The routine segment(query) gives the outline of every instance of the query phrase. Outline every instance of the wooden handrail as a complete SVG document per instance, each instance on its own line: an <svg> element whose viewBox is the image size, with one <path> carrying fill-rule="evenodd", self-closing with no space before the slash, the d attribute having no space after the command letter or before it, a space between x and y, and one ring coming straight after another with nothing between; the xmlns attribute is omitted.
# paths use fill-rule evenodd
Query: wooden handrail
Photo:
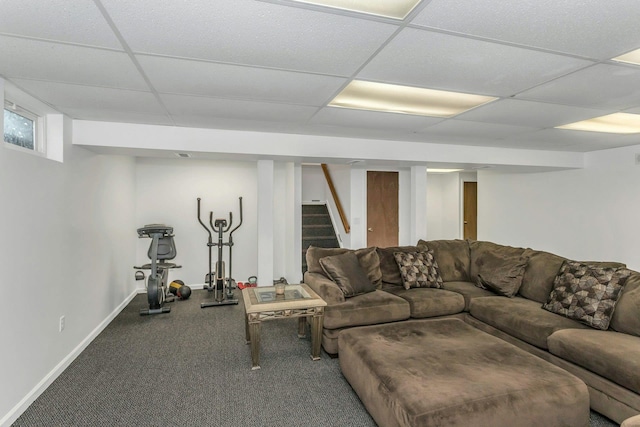
<svg viewBox="0 0 640 427"><path fill-rule="evenodd" d="M323 163L321 166L324 173L325 177L338 211L341 220L345 231L347 234L350 233L350 226L347 219L341 203L330 175L327 165Z"/></svg>

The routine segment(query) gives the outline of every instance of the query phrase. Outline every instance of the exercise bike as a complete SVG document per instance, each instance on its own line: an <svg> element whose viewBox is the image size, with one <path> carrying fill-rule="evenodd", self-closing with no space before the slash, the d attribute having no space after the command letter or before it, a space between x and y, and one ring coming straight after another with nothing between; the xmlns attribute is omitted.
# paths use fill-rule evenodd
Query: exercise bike
<svg viewBox="0 0 640 427"><path fill-rule="evenodd" d="M134 269L150 269L151 271L146 284L149 309L140 309L140 315L148 315L169 313L172 308L163 304L174 300L174 296L169 293L167 282L169 269L176 268L182 267L173 263L164 262L176 258L177 252L173 238L173 227L167 226L163 224L149 224L136 230L140 238L151 238L152 240L148 252L148 256L151 261L151 263L140 266L134 266Z"/></svg>
<svg viewBox="0 0 640 427"><path fill-rule="evenodd" d="M201 199L197 197L197 212L198 220L208 233L209 263L208 273L205 277L205 289L210 292L214 292L214 301L205 302L201 303L201 308L226 305L238 304L238 299L234 298L235 281L232 277L232 261L233 233L242 225L243 219L242 197L239 197L239 204L240 222L235 228L231 229L233 222L233 217L232 212L229 212L229 222L225 219L217 219L213 222L213 211L209 215L209 224L211 229L201 220L200 209ZM225 265L223 259L223 246L229 246L229 276L225 278ZM218 259L215 265L215 271L212 270L212 247L218 247ZM223 242L223 234L229 232L228 242ZM213 242L213 232L218 235L217 242Z"/></svg>

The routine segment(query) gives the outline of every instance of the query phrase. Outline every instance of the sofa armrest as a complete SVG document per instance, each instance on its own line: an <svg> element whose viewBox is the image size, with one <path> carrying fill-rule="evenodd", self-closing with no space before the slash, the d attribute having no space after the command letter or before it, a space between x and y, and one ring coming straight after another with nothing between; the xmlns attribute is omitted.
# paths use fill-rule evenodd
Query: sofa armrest
<svg viewBox="0 0 640 427"><path fill-rule="evenodd" d="M343 292L336 284L326 277L318 273L305 272L304 277L304 282L325 301L329 305L339 304L346 301Z"/></svg>

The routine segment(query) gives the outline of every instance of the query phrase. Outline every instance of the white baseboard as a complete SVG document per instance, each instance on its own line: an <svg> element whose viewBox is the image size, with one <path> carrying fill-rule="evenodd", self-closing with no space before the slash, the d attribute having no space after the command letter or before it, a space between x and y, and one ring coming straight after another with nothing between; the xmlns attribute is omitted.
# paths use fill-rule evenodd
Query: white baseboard
<svg viewBox="0 0 640 427"><path fill-rule="evenodd" d="M22 413L44 392L47 388L108 325L129 303L140 291L145 292L145 288L137 289L133 292L115 309L77 346L54 368L16 405L0 420L0 427L8 427L17 420Z"/></svg>

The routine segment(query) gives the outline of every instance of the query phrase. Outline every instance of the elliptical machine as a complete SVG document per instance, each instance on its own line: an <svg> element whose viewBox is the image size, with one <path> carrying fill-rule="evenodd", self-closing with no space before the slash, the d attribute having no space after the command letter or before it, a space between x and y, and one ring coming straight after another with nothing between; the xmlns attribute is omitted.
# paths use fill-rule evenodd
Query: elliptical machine
<svg viewBox="0 0 640 427"><path fill-rule="evenodd" d="M229 232L228 242L223 242L223 235L230 230L233 222L233 217L232 212L229 212L229 222L225 219L217 219L213 222L213 212L211 211L209 215L209 224L211 229L201 220L200 211L201 198L197 198L197 208L198 220L208 233L209 263L208 273L205 277L205 289L210 292L214 292L214 301L205 302L201 303L201 308L226 305L238 304L238 299L234 298L235 281L232 277L232 261L233 233L242 225L243 219L242 197L239 197L239 203L240 223ZM225 279L225 265L223 259L223 246L229 246L229 275ZM218 248L218 259L215 265L215 271L212 270L212 249L214 246ZM218 237L217 242L213 242L213 233L217 233Z"/></svg>
<svg viewBox="0 0 640 427"><path fill-rule="evenodd" d="M140 238L151 238L152 241L147 254L152 263L139 266L134 266L134 269L150 269L151 271L147 281L147 293L149 308L140 310L140 315L148 315L169 313L172 307L164 306L164 303L173 301L173 295L168 296L167 278L169 269L182 267L173 263L163 262L166 260L171 260L175 258L177 252L173 238L173 227L162 224L149 224L136 230Z"/></svg>

